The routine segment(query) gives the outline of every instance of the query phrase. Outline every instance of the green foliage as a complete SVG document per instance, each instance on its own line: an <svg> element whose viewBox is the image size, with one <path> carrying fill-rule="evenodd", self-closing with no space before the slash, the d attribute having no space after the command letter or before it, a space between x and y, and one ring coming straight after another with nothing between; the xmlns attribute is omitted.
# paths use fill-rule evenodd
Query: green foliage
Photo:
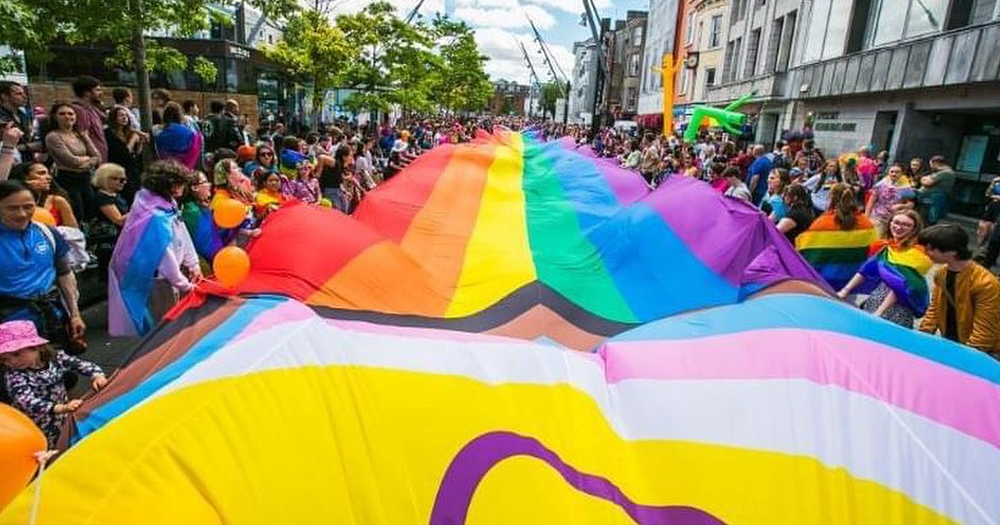
<svg viewBox="0 0 1000 525"><path fill-rule="evenodd" d="M555 82L549 82L541 86L540 106L544 113L548 113L554 118L558 99L563 96L564 87Z"/></svg>
<svg viewBox="0 0 1000 525"><path fill-rule="evenodd" d="M216 83L218 76L218 70L215 64L204 57L199 56L191 59L191 66L196 75L206 84L211 85Z"/></svg>
<svg viewBox="0 0 1000 525"><path fill-rule="evenodd" d="M117 51L114 61L117 65L127 64L133 37L136 33L165 30L182 37L189 36L200 30L208 29L212 20L219 15L210 6L228 5L235 6L240 0L4 0L0 0L0 42L24 51L30 60L45 62L51 57L46 47L60 38L71 44L109 42L116 46ZM293 13L297 5L296 0L250 0L246 3L273 17L285 13ZM158 59L156 67L162 70L179 64L175 55L169 53L164 45L155 52L160 55L147 57L151 66Z"/></svg>
<svg viewBox="0 0 1000 525"><path fill-rule="evenodd" d="M501 115L510 115L514 113L514 109L511 98L505 97L501 108Z"/></svg>
<svg viewBox="0 0 1000 525"><path fill-rule="evenodd" d="M340 80L349 57L349 49L343 33L338 27L334 26L323 12L317 9L312 9L297 13L288 19L282 39L275 45L265 48L265 53L272 59L284 65L292 75L312 83L314 87L313 106L313 113L317 115L321 108L324 94L327 90L336 86Z"/></svg>
<svg viewBox="0 0 1000 525"><path fill-rule="evenodd" d="M347 61L344 77L344 86L360 90L347 101L348 107L358 110L385 110L393 104L399 104L408 110L425 111L432 107L430 96L432 89L430 73L441 68L441 59L433 51L434 43L431 30L423 22L408 24L397 16L394 6L385 1L375 1L358 13L338 16L337 25L344 33L348 46L353 52Z"/></svg>
<svg viewBox="0 0 1000 525"><path fill-rule="evenodd" d="M433 100L444 109L452 111L476 111L485 108L492 94L493 86L484 70L484 64L489 58L480 54L471 28L464 22L451 20L445 16L437 16L432 25L438 44L437 49L443 64L437 71L432 71L430 81Z"/></svg>
<svg viewBox="0 0 1000 525"><path fill-rule="evenodd" d="M186 70L188 63L188 58L174 48L162 46L155 41L148 41L146 51L146 63L148 71L169 72ZM127 44L118 44L114 54L105 60L107 66L114 68L130 69L134 68L132 47Z"/></svg>

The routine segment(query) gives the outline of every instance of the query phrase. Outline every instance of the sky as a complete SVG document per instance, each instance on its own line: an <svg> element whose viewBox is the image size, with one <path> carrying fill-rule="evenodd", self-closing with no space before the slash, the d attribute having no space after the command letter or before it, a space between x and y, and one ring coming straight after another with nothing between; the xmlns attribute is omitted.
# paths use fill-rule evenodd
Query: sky
<svg viewBox="0 0 1000 525"><path fill-rule="evenodd" d="M446 13L452 18L462 20L474 28L480 52L491 58L484 68L493 80L505 79L527 85L530 75L517 42L523 43L542 82L548 81L550 77L532 33L528 19L532 20L544 39L554 60L566 75L571 75L573 64L572 46L575 41L582 41L590 36L590 29L579 24L584 10L582 0L424 0L420 12L428 21L436 11ZM624 19L627 10L648 10L648 0L593 0L601 16L615 19ZM402 16L406 16L416 4L418 0L390 0ZM347 0L339 4L337 10L351 11L362 8L368 1L362 0Z"/></svg>

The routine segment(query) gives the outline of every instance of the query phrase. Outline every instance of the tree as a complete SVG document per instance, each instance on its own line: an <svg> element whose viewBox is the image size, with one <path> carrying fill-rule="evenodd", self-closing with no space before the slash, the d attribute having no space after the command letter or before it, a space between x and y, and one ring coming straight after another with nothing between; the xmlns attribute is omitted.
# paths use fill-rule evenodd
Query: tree
<svg viewBox="0 0 1000 525"><path fill-rule="evenodd" d="M540 106L543 111L543 117L545 113L549 113L554 120L555 117L556 105L559 98L563 97L563 87L558 82L549 82L541 86Z"/></svg>
<svg viewBox="0 0 1000 525"><path fill-rule="evenodd" d="M312 112L315 117L319 118L326 90L337 86L350 55L350 51L343 32L331 23L325 11L317 0L312 8L288 17L282 40L275 45L264 49L267 56L284 65L290 73L312 82L314 89Z"/></svg>
<svg viewBox="0 0 1000 525"><path fill-rule="evenodd" d="M409 109L424 110L430 109L429 92L430 72L442 67L440 58L432 52L433 41L431 32L423 22L410 24L396 16L395 8L389 2L377 1L370 4L358 13L338 16L337 25L343 32L349 48L356 52L349 58L344 75L345 86L361 90L347 100L346 105L356 111L370 110L386 111L395 103Z"/></svg>
<svg viewBox="0 0 1000 525"><path fill-rule="evenodd" d="M476 111L485 108L492 94L493 87L484 69L484 65L489 58L479 53L472 29L464 21L454 21L445 16L438 15L433 22L432 27L439 43L437 49L442 61L442 67L437 71L433 72L430 84L432 88L432 99L441 107L450 111Z"/></svg>
<svg viewBox="0 0 1000 525"><path fill-rule="evenodd" d="M85 43L110 43L116 47L115 61L129 63L135 71L138 84L138 100L144 129L152 128L149 104L149 65L176 68L188 60L174 49L159 44L149 45L145 36L148 32L165 31L184 37L208 28L215 15L210 6L248 4L258 9L267 17L296 12L298 0L9 0L0 0L0 41L25 52L29 61L47 62L50 56L47 46L60 39L70 44ZM212 69L207 61L203 60L192 64L204 76L212 76Z"/></svg>

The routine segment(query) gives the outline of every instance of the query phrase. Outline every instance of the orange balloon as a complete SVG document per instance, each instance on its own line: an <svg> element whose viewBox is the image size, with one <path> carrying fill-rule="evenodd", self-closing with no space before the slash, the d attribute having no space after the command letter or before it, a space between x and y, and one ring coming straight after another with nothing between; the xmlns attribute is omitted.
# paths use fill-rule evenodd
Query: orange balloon
<svg viewBox="0 0 1000 525"><path fill-rule="evenodd" d="M234 199L226 199L217 203L213 210L213 218L215 222L219 227L228 229L238 227L246 218L246 207L241 203Z"/></svg>
<svg viewBox="0 0 1000 525"><path fill-rule="evenodd" d="M244 280L248 275L250 268L250 260L248 254L241 248L234 246L228 246L219 251L216 255L212 264L215 277L222 284L228 287L234 287Z"/></svg>
<svg viewBox="0 0 1000 525"><path fill-rule="evenodd" d="M0 404L0 474L0 510L7 506L28 484L39 466L33 454L47 450L47 441L43 434L27 416L9 405Z"/></svg>
<svg viewBox="0 0 1000 525"><path fill-rule="evenodd" d="M54 216L46 209L42 207L36 206L34 212L32 219L35 223L36 222L54 227L57 227L57 222Z"/></svg>

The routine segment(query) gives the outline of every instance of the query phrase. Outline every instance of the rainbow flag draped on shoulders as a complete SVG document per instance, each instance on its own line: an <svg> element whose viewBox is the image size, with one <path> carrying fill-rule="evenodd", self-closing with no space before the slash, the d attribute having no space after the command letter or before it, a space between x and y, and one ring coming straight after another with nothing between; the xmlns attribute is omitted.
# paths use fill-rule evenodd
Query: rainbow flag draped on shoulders
<svg viewBox="0 0 1000 525"><path fill-rule="evenodd" d="M153 328L154 322L148 305L155 273L163 256L174 237L172 223L179 213L174 203L143 189L138 192L126 222L115 247L110 264L108 290L109 320L109 333L114 336L144 335Z"/></svg>
<svg viewBox="0 0 1000 525"><path fill-rule="evenodd" d="M796 238L796 248L800 253L835 290L843 288L864 263L868 257L869 248L878 238L873 224L864 214L856 213L856 224L852 230L842 230L831 211L821 215L812 223L811 227Z"/></svg>
<svg viewBox="0 0 1000 525"><path fill-rule="evenodd" d="M904 248L882 241L873 246L873 255L864 263L859 271L865 278L864 284L855 289L859 293L869 293L876 288L879 283L885 283L895 294L899 303L912 310L919 317L924 315L929 305L929 290L926 280L926 275L933 263L926 254L922 246L917 245Z"/></svg>

